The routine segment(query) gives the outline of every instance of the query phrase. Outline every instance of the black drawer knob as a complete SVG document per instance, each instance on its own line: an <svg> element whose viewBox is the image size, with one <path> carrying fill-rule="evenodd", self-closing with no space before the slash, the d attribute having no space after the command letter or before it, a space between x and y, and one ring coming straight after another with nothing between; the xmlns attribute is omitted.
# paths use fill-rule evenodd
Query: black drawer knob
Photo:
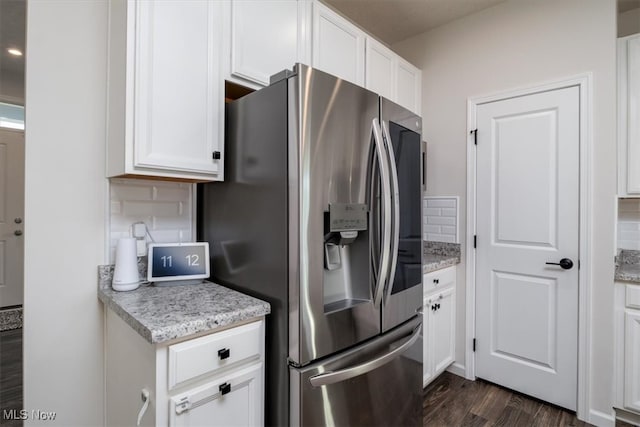
<svg viewBox="0 0 640 427"><path fill-rule="evenodd" d="M230 357L230 349L224 348L220 350L218 350L218 356L221 361Z"/></svg>
<svg viewBox="0 0 640 427"><path fill-rule="evenodd" d="M222 396L223 395L228 394L231 390L231 385L227 383L224 383L219 386L219 390Z"/></svg>

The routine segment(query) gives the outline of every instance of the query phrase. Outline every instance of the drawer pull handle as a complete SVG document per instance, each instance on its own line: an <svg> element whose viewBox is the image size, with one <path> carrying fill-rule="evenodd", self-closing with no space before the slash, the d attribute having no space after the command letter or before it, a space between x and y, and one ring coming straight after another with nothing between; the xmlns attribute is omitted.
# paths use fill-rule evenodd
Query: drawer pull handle
<svg viewBox="0 0 640 427"><path fill-rule="evenodd" d="M229 358L230 356L230 349L224 348L220 350L218 350L218 355L219 359L223 360Z"/></svg>
<svg viewBox="0 0 640 427"><path fill-rule="evenodd" d="M224 383L219 386L219 390L222 396L223 395L228 394L231 390L231 385L227 383Z"/></svg>

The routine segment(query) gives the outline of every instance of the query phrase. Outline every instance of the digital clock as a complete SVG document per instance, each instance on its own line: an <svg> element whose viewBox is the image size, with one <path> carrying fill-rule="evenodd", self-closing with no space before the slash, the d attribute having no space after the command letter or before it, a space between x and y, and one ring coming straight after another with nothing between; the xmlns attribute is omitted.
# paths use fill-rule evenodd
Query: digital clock
<svg viewBox="0 0 640 427"><path fill-rule="evenodd" d="M171 284L177 284L198 283L209 277L210 272L209 255L209 246L208 242L193 242L191 243L155 243L149 244L147 278L148 282Z"/></svg>

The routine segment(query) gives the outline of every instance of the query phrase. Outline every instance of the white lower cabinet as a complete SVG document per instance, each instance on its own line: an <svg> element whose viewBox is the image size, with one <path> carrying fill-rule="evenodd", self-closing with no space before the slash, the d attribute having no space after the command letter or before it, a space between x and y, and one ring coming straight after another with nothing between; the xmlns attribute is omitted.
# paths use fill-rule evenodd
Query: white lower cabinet
<svg viewBox="0 0 640 427"><path fill-rule="evenodd" d="M627 309L625 312L625 330L624 353L624 405L626 409L632 410L640 413L640 310Z"/></svg>
<svg viewBox="0 0 640 427"><path fill-rule="evenodd" d="M135 426L143 406L142 395L148 393L149 403L139 422L143 426L258 426L263 424L264 404L264 323L262 319L195 338L176 340L154 346L144 339L111 310L107 310L106 385L106 426Z"/></svg>
<svg viewBox="0 0 640 427"><path fill-rule="evenodd" d="M615 369L614 406L617 410L616 416L621 419L636 424L640 421L640 284L632 284L620 282L615 282L614 320L615 330L614 358L615 362Z"/></svg>
<svg viewBox="0 0 640 427"><path fill-rule="evenodd" d="M455 267L449 267L444 269L430 273L424 275L423 281L425 292L423 308L423 387L428 384L445 370L450 365L454 362L455 358Z"/></svg>

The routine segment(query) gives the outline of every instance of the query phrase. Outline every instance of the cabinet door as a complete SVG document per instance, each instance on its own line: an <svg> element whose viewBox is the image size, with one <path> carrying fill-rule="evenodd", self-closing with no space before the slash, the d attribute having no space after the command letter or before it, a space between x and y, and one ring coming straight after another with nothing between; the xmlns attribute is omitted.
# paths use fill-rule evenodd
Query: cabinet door
<svg viewBox="0 0 640 427"><path fill-rule="evenodd" d="M313 2L312 66L343 79L364 87L365 34L365 33L349 22L319 2Z"/></svg>
<svg viewBox="0 0 640 427"><path fill-rule="evenodd" d="M136 6L136 47L134 113L134 169L151 169L210 175L221 174L223 162L222 154L213 156L213 151L222 152L223 81L220 77L219 65L221 30L221 14L219 2L166 0L162 1L137 1Z"/></svg>
<svg viewBox="0 0 640 427"><path fill-rule="evenodd" d="M432 381L434 373L433 371L432 354L432 336L430 328L431 326L431 305L428 299L424 297L423 304L423 320L422 333L421 331L423 342L423 387L426 387L427 384Z"/></svg>
<svg viewBox="0 0 640 427"><path fill-rule="evenodd" d="M621 94L621 98L626 101L622 107L620 114L625 116L623 122L626 122L626 129L621 129L622 134L621 137L626 139L626 151L624 160L626 164L627 175L626 180L626 193L637 195L640 194L640 35L626 40L626 65L622 72L626 74L620 77L626 82L626 94Z"/></svg>
<svg viewBox="0 0 640 427"><path fill-rule="evenodd" d="M627 309L625 312L625 333L624 356L624 406L628 409L636 411L640 411L640 310L631 310Z"/></svg>
<svg viewBox="0 0 640 427"><path fill-rule="evenodd" d="M455 341L455 332L454 328L455 322L455 313L454 288L450 288L435 296L432 300L431 306L436 308L430 311L431 317L430 321L432 330L433 360L433 370L436 375L445 370L455 359L454 351Z"/></svg>
<svg viewBox="0 0 640 427"><path fill-rule="evenodd" d="M231 64L230 71L231 75L264 86L269 86L270 76L286 69L290 69L299 60L298 56L299 48L304 44L299 26L299 6L297 0L232 0L230 4L231 23L230 36L230 56Z"/></svg>
<svg viewBox="0 0 640 427"><path fill-rule="evenodd" d="M261 362L243 369L234 371L223 377L170 398L170 415L169 426L196 426L254 426L263 424L263 400L262 389L263 367Z"/></svg>
<svg viewBox="0 0 640 427"><path fill-rule="evenodd" d="M422 71L421 71L398 56L398 64L396 82L397 86L396 91L396 102L405 108L419 115L421 114L422 98Z"/></svg>
<svg viewBox="0 0 640 427"><path fill-rule="evenodd" d="M627 113L627 193L640 194L640 37L636 37L628 40L627 47Z"/></svg>
<svg viewBox="0 0 640 427"><path fill-rule="evenodd" d="M396 81L397 55L380 43L368 36L366 42L366 58L365 87L392 101L396 102Z"/></svg>

